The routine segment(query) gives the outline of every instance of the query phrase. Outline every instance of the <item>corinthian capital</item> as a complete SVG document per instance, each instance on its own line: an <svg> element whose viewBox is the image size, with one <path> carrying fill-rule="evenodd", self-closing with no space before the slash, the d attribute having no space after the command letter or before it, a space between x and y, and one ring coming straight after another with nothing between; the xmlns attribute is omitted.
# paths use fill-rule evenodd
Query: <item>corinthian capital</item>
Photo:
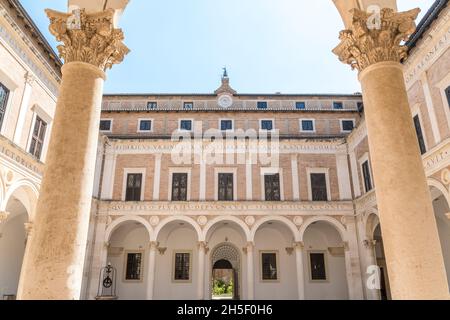
<svg viewBox="0 0 450 320"><path fill-rule="evenodd" d="M115 29L113 25L114 10L110 9L97 13L87 14L84 9L74 11L73 14L63 13L47 9L46 13L50 20L50 32L63 44L58 46L59 55L66 63L75 62L83 62L91 64L105 71L110 68L115 64L121 63L129 50L123 43L124 35L121 29Z"/></svg>
<svg viewBox="0 0 450 320"><path fill-rule="evenodd" d="M352 19L351 28L340 32L340 37L341 42L333 51L339 58L344 63L351 65L352 69L356 69L360 71L375 63L392 61L395 62L400 62L407 57L407 47L403 44L415 30L416 26L415 21L421 9L414 9L406 12L396 13L393 9L383 8L380 12L370 13L357 9L351 9Z"/></svg>

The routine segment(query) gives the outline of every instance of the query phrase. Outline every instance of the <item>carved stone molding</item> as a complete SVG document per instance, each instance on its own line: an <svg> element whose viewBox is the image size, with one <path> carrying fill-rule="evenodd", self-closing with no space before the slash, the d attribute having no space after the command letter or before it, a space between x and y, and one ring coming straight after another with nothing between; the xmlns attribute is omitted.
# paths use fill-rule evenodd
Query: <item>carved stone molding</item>
<svg viewBox="0 0 450 320"><path fill-rule="evenodd" d="M296 242L293 244L294 248L298 248L302 250L303 250L305 246L303 241L299 241L301 242Z"/></svg>
<svg viewBox="0 0 450 320"><path fill-rule="evenodd" d="M367 239L363 241L363 244L366 249L372 249L374 248L376 244L376 240Z"/></svg>
<svg viewBox="0 0 450 320"><path fill-rule="evenodd" d="M121 29L115 29L113 26L114 9L109 9L102 12L87 14L84 9L76 11L72 14L63 13L48 9L47 8L46 13L50 20L50 32L56 37L57 41L64 42L57 47L60 57L64 60L66 64L72 62L83 62L88 63L105 71L110 68L115 64L121 63L129 50L123 43L124 35Z"/></svg>
<svg viewBox="0 0 450 320"><path fill-rule="evenodd" d="M375 22L373 26L369 24L373 18L373 13L368 13L358 9L353 9L351 13L353 17L351 29L341 31L339 38L341 42L333 51L339 58L341 62L351 65L352 69L356 69L361 71L374 64L381 62L400 62L407 57L407 47L401 43L407 40L416 28L415 21L421 9L415 9L405 12L396 13L393 9L383 8L380 13L379 24Z"/></svg>
<svg viewBox="0 0 450 320"><path fill-rule="evenodd" d="M1 212L0 213L0 224L7 220L7 219L10 214L9 212L3 211Z"/></svg>

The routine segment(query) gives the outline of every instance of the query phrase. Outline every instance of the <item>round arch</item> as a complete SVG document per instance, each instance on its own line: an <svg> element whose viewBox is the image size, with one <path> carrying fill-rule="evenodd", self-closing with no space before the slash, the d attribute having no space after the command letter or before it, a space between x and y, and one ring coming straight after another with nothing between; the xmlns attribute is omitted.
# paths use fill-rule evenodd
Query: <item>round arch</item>
<svg viewBox="0 0 450 320"><path fill-rule="evenodd" d="M347 232L343 224L342 224L335 219L327 216L318 216L307 219L304 223L300 228L299 233L299 240L303 242L305 232L310 225L316 222L326 222L330 224L336 228L340 235L343 242L347 241L347 236L346 234Z"/></svg>
<svg viewBox="0 0 450 320"><path fill-rule="evenodd" d="M221 222L233 222L237 224L242 230L244 233L245 237L248 242L252 241L251 233L249 228L248 227L245 223L245 222L236 217L232 216L219 216L209 221L206 225L203 230L202 236L200 241L206 241L207 237L208 234L212 227Z"/></svg>
<svg viewBox="0 0 450 320"><path fill-rule="evenodd" d="M428 178L427 181L429 187L433 187L439 190L444 196L450 208L450 193L447 189L441 182L437 180L432 178Z"/></svg>
<svg viewBox="0 0 450 320"><path fill-rule="evenodd" d="M137 222L142 224L146 229L148 233L150 240L154 232L152 228L148 221L143 218L139 216L125 216L117 219L112 222L107 228L105 234L105 242L109 242L111 236L116 229L121 225L127 222Z"/></svg>
<svg viewBox="0 0 450 320"><path fill-rule="evenodd" d="M6 192L2 203L0 207L0 211L5 211L7 206L10 199L14 194L16 192L22 188L24 189L28 198L29 203L27 204L23 203L28 213L29 217L29 221L34 221L34 210L36 206L39 193L39 189L34 183L26 179L22 179L15 182L10 186Z"/></svg>
<svg viewBox="0 0 450 320"><path fill-rule="evenodd" d="M296 242L300 241L300 235L299 231L297 227L292 221L285 217L279 216L268 216L258 220L251 229L250 234L252 240L250 241L253 241L256 234L256 233L263 224L267 222L275 221L283 223L284 225L290 229L294 238Z"/></svg>
<svg viewBox="0 0 450 320"><path fill-rule="evenodd" d="M202 237L202 231L200 227L196 221L189 217L183 216L171 216L161 221L155 229L151 238L150 237L151 241L157 241L160 231L167 225L172 222L178 221L182 221L187 223L193 227L197 234L197 237L198 241L204 241Z"/></svg>

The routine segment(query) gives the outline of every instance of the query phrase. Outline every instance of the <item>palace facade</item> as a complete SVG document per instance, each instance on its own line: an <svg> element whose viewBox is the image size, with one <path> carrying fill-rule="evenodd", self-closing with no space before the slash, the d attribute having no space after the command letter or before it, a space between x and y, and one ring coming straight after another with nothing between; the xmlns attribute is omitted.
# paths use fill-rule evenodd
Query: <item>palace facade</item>
<svg viewBox="0 0 450 320"><path fill-rule="evenodd" d="M226 71L216 92L207 94L112 94L104 96L82 295L85 300L97 297L101 269L109 263L117 270L115 281L118 299L390 299L389 281L384 254L364 114L364 104L361 94L243 94L233 89ZM23 254L26 247L26 230L32 230L33 216L54 109L61 64L18 2L0 0L3 7L0 19L0 70L3 150L0 154L2 176L0 234L0 295L13 298L17 291ZM406 84L414 123L433 202L447 273L450 279L450 11L447 1L437 0L408 42L410 56L404 63ZM25 81L25 74L33 74L36 82Z"/></svg>

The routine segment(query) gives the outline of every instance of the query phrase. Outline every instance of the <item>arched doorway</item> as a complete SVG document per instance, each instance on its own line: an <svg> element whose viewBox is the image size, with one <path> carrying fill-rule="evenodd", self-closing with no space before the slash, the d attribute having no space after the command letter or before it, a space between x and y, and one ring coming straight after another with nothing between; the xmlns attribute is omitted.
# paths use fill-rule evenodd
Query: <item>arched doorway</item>
<svg viewBox="0 0 450 320"><path fill-rule="evenodd" d="M214 250L211 256L212 273L211 286L211 299L218 300L232 299L236 300L240 299L240 267L240 253L236 247L229 243L224 243L217 246Z"/></svg>
<svg viewBox="0 0 450 320"><path fill-rule="evenodd" d="M447 279L450 287L450 215L450 194L447 198L444 193L444 192L448 193L443 185L442 187L436 183L436 186L431 186L430 190L432 198L435 217L440 241L447 275Z"/></svg>

